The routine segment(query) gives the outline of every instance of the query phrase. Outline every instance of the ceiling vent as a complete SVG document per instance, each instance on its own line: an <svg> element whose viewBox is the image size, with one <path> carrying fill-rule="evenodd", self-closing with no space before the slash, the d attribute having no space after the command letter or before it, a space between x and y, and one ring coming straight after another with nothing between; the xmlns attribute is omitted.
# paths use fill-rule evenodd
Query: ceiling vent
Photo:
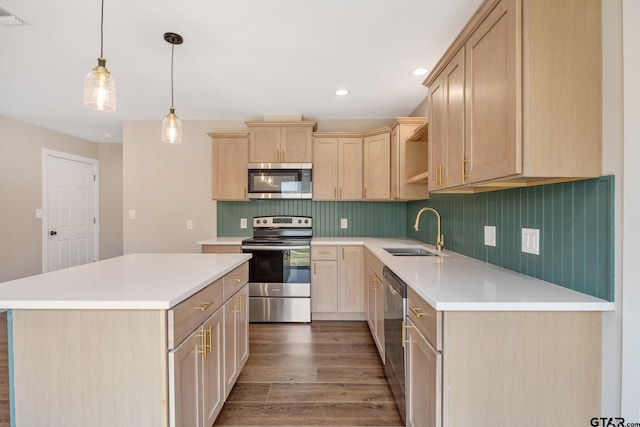
<svg viewBox="0 0 640 427"><path fill-rule="evenodd" d="M11 12L2 5L0 5L0 24L7 26L22 25L26 23L23 20Z"/></svg>

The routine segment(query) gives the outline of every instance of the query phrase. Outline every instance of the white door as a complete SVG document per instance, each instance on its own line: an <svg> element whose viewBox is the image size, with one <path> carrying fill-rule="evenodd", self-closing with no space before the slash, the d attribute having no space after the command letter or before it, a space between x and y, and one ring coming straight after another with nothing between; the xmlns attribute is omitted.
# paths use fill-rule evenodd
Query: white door
<svg viewBox="0 0 640 427"><path fill-rule="evenodd" d="M44 230L46 242L46 259L44 265L45 271L51 271L96 261L97 257L97 248L96 189L97 161L90 159L84 161L71 159L50 154L46 155L46 183L45 187L46 195L45 205L46 217Z"/></svg>

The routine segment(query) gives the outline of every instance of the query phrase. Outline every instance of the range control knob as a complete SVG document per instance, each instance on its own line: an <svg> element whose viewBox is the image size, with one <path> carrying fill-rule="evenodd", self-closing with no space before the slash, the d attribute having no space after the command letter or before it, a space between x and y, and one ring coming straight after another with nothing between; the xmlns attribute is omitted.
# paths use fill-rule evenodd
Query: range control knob
<svg viewBox="0 0 640 427"><path fill-rule="evenodd" d="M306 223L304 224L307 224L309 223L309 220L307 219L306 218L304 222Z"/></svg>
<svg viewBox="0 0 640 427"><path fill-rule="evenodd" d="M302 220L300 219L298 219L298 223L301 224L302 222Z"/></svg>

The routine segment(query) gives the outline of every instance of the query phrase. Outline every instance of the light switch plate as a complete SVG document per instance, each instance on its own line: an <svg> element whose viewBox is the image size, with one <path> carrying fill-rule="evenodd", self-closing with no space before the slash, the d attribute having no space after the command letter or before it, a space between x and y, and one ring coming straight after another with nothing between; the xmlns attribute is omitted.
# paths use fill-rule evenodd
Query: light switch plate
<svg viewBox="0 0 640 427"><path fill-rule="evenodd" d="M41 219L43 216L43 210L41 208L37 208L36 211L35 216L37 219Z"/></svg>
<svg viewBox="0 0 640 427"><path fill-rule="evenodd" d="M484 245L489 246L495 247L496 245L496 226L484 226Z"/></svg>
<svg viewBox="0 0 640 427"><path fill-rule="evenodd" d="M343 229L347 229L348 227L348 219L344 218L342 218L340 224L340 228Z"/></svg>
<svg viewBox="0 0 640 427"><path fill-rule="evenodd" d="M246 229L247 227L247 218L241 218L240 221L240 228L242 229Z"/></svg>
<svg viewBox="0 0 640 427"><path fill-rule="evenodd" d="M540 246L540 242L539 229L522 228L522 252L537 255L539 255Z"/></svg>
<svg viewBox="0 0 640 427"><path fill-rule="evenodd" d="M187 220L186 221L186 229L189 230L193 230L194 225L193 220L189 219Z"/></svg>
<svg viewBox="0 0 640 427"><path fill-rule="evenodd" d="M135 220L136 218L136 210L134 209L130 209L128 213L129 213L129 219L131 220Z"/></svg>

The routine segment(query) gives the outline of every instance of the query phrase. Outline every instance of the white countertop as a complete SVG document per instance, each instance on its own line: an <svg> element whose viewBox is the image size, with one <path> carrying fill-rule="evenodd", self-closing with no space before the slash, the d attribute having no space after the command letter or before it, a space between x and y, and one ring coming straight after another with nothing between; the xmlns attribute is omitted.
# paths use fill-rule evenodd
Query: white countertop
<svg viewBox="0 0 640 427"><path fill-rule="evenodd" d="M251 254L132 254L16 280L0 283L0 308L5 309L168 309L197 292L242 264L251 258Z"/></svg>
<svg viewBox="0 0 640 427"><path fill-rule="evenodd" d="M421 297L437 310L450 311L614 311L614 303L597 298L458 254L445 250L437 257L414 257L393 256L382 248L409 246L417 246L435 252L435 247L410 239L358 238L314 238L311 246L328 245L364 245Z"/></svg>

